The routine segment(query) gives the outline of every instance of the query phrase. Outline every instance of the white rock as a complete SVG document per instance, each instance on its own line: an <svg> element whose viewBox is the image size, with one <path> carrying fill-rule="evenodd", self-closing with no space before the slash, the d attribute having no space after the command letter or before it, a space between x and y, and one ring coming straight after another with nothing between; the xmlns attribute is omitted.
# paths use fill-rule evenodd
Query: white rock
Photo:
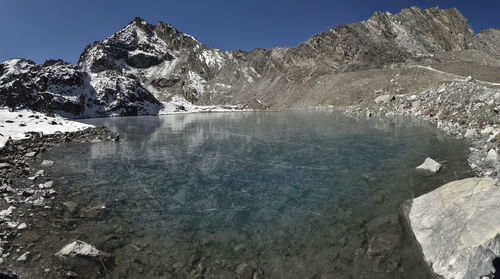
<svg viewBox="0 0 500 279"><path fill-rule="evenodd" d="M15 207L13 206L9 206L7 209L0 211L0 219L5 219L3 218L10 217L12 214L14 208L15 210Z"/></svg>
<svg viewBox="0 0 500 279"><path fill-rule="evenodd" d="M17 228L17 229L22 230L27 228L27 224L26 223L22 223L18 225Z"/></svg>
<svg viewBox="0 0 500 279"><path fill-rule="evenodd" d="M487 154L486 161L491 162L497 162L498 160L498 154L496 150L494 149L490 149Z"/></svg>
<svg viewBox="0 0 500 279"><path fill-rule="evenodd" d="M416 167L417 170L426 171L426 172L435 173L439 171L442 165L434 160L430 158L426 158L424 162L420 165Z"/></svg>
<svg viewBox="0 0 500 279"><path fill-rule="evenodd" d="M465 138L470 139L471 139L477 136L478 134L476 130L474 129L467 129L464 135Z"/></svg>
<svg viewBox="0 0 500 279"><path fill-rule="evenodd" d="M25 156L28 157L35 157L37 153L35 152L28 152L30 153L26 153Z"/></svg>
<svg viewBox="0 0 500 279"><path fill-rule="evenodd" d="M92 257L92 258L96 257L101 256L101 255L100 251L93 246L82 241L78 240L75 241L65 246L58 252L55 255L62 258L73 257Z"/></svg>
<svg viewBox="0 0 500 279"><path fill-rule="evenodd" d="M25 262L28 258L28 257L30 254L30 252L26 252L19 257L17 259L18 262Z"/></svg>
<svg viewBox="0 0 500 279"><path fill-rule="evenodd" d="M377 98L374 99L375 104L376 103L388 103L394 100L396 98L392 95L387 94L385 95L378 96Z"/></svg>
<svg viewBox="0 0 500 279"><path fill-rule="evenodd" d="M500 187L496 187L494 179L484 178L469 178L463 180L451 182L431 192L417 198L413 199L408 215L411 227L416 238L421 247L425 260L435 273L447 279L456 278L478 278L482 275L490 273L492 259L500 254L500 197Z"/></svg>
<svg viewBox="0 0 500 279"><path fill-rule="evenodd" d="M41 164L42 167L50 167L54 165L54 162L50 160L43 160Z"/></svg>
<svg viewBox="0 0 500 279"><path fill-rule="evenodd" d="M496 137L500 134L500 131L496 130L495 130L491 136L489 137L488 141L492 142L495 141Z"/></svg>
<svg viewBox="0 0 500 279"><path fill-rule="evenodd" d="M487 127L482 130L481 131L480 133L484 135L485 134L489 134L493 132L494 130L494 128L490 126L488 127Z"/></svg>

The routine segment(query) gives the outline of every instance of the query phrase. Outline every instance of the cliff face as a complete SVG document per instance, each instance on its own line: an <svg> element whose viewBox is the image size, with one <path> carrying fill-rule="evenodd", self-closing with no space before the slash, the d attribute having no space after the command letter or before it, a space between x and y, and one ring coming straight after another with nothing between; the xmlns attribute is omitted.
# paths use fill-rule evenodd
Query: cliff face
<svg viewBox="0 0 500 279"><path fill-rule="evenodd" d="M30 61L22 59L9 60L0 64L0 105L14 107L28 107L42 111L51 111L77 117L105 116L112 114L126 115L147 114L156 114L165 103L181 99L200 105L225 104L237 104L253 108L285 107L324 104L350 104L363 98L369 84L378 84L379 90L411 91L413 89L389 85L388 81L393 74L412 76L413 72L403 73L408 65L472 61L478 56L484 57L479 63L498 67L500 31L495 29L486 30L476 35L460 12L455 9L442 10L435 8L423 10L414 6L395 14L375 12L367 21L335 27L327 32L314 36L297 47L276 48L271 50L257 49L250 52L240 51L224 51L212 48L162 22L152 25L137 17L121 30L102 41L85 47L77 66L59 61L49 61L43 65L37 65ZM415 81L416 89L425 86L425 82Z"/></svg>

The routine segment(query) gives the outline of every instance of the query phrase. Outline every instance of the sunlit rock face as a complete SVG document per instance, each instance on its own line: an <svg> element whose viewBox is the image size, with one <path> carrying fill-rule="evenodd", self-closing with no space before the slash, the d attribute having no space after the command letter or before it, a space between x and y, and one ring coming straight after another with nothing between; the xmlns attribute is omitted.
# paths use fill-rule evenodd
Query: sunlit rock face
<svg viewBox="0 0 500 279"><path fill-rule="evenodd" d="M433 271L444 278L477 278L495 271L491 261L500 254L500 205L498 201L500 197L500 188L496 186L494 179L484 178L470 178L451 182L431 192L417 198L413 199L409 215L411 227L417 240L421 247L425 259Z"/></svg>
<svg viewBox="0 0 500 279"><path fill-rule="evenodd" d="M369 19L361 22L335 27L326 32L314 36L296 47L279 47L272 49L255 49L249 52L239 50L225 51L210 47L166 23L150 24L137 17L122 29L104 40L85 47L77 65L56 61L49 61L41 66L27 60L10 60L0 64L0 105L14 107L29 107L41 111L52 111L70 116L83 117L114 115L124 115L157 114L165 104L181 98L187 102L200 105L236 105L259 109L330 104L341 105L353 104L371 95L372 90L412 93L426 78L418 73L408 72L407 67L414 64L457 63L472 69L476 66L499 67L499 30L491 29L475 35L463 15L456 9L442 10L438 8L423 9L412 7L395 14L375 12ZM391 78L385 76L389 68L412 83L391 84ZM434 83L442 83L444 77L434 73Z"/></svg>

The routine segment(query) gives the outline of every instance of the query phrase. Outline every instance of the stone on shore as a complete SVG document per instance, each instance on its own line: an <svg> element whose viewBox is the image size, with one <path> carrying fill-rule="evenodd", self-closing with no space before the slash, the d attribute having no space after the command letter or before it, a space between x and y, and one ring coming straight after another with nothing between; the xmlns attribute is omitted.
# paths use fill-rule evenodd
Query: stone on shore
<svg viewBox="0 0 500 279"><path fill-rule="evenodd" d="M376 98L374 100L375 103L388 103L394 100L396 98L392 95L390 95L386 94L388 95L383 95L379 96Z"/></svg>
<svg viewBox="0 0 500 279"><path fill-rule="evenodd" d="M428 157L427 157L424 162L420 165L416 167L417 170L431 173L433 174L439 171L442 165L434 160Z"/></svg>
<svg viewBox="0 0 500 279"><path fill-rule="evenodd" d="M478 278L482 275L489 274L493 269L491 260L500 254L500 193L500 187L495 186L495 180L487 178L470 178L451 182L431 192L414 199L407 213L411 228L421 248L425 260L435 273L445 278Z"/></svg>
<svg viewBox="0 0 500 279"><path fill-rule="evenodd" d="M491 162L498 162L498 154L496 150L494 149L490 149L487 154L486 161Z"/></svg>
<svg viewBox="0 0 500 279"><path fill-rule="evenodd" d="M101 256L101 254L99 250L93 246L89 244L79 240L77 240L63 247L60 251L55 254L57 257L64 258L86 257L91 258L95 258Z"/></svg>
<svg viewBox="0 0 500 279"><path fill-rule="evenodd" d="M478 134L476 130L474 129L467 129L464 135L464 137L468 139L472 139L478 136Z"/></svg>

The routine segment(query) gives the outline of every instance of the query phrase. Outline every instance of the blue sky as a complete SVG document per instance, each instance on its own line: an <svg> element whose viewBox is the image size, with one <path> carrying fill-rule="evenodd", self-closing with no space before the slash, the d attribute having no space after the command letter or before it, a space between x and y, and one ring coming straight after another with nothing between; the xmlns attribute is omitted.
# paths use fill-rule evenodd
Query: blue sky
<svg viewBox="0 0 500 279"><path fill-rule="evenodd" d="M416 6L424 8L438 6L442 8L457 7L465 15L476 32L486 28L500 27L500 0L476 0L418 1L396 0L385 1L361 0L309 0L305 1L293 0L282 1L264 0L238 1L208 0L174 0L170 1L148 0L139 1L123 0L87 0L83 1L67 0L1 0L0 5L0 62L10 58L23 57L42 64L45 60L59 58L75 63L85 46L97 40L101 40L117 31L138 15L154 25L159 21L167 22L182 31L196 37L202 42L214 47L227 50L239 49L250 50L257 47L270 48L277 46L294 46L306 40L313 35L327 30L338 25L360 21L368 18L376 11L389 11L394 13L405 7Z"/></svg>

